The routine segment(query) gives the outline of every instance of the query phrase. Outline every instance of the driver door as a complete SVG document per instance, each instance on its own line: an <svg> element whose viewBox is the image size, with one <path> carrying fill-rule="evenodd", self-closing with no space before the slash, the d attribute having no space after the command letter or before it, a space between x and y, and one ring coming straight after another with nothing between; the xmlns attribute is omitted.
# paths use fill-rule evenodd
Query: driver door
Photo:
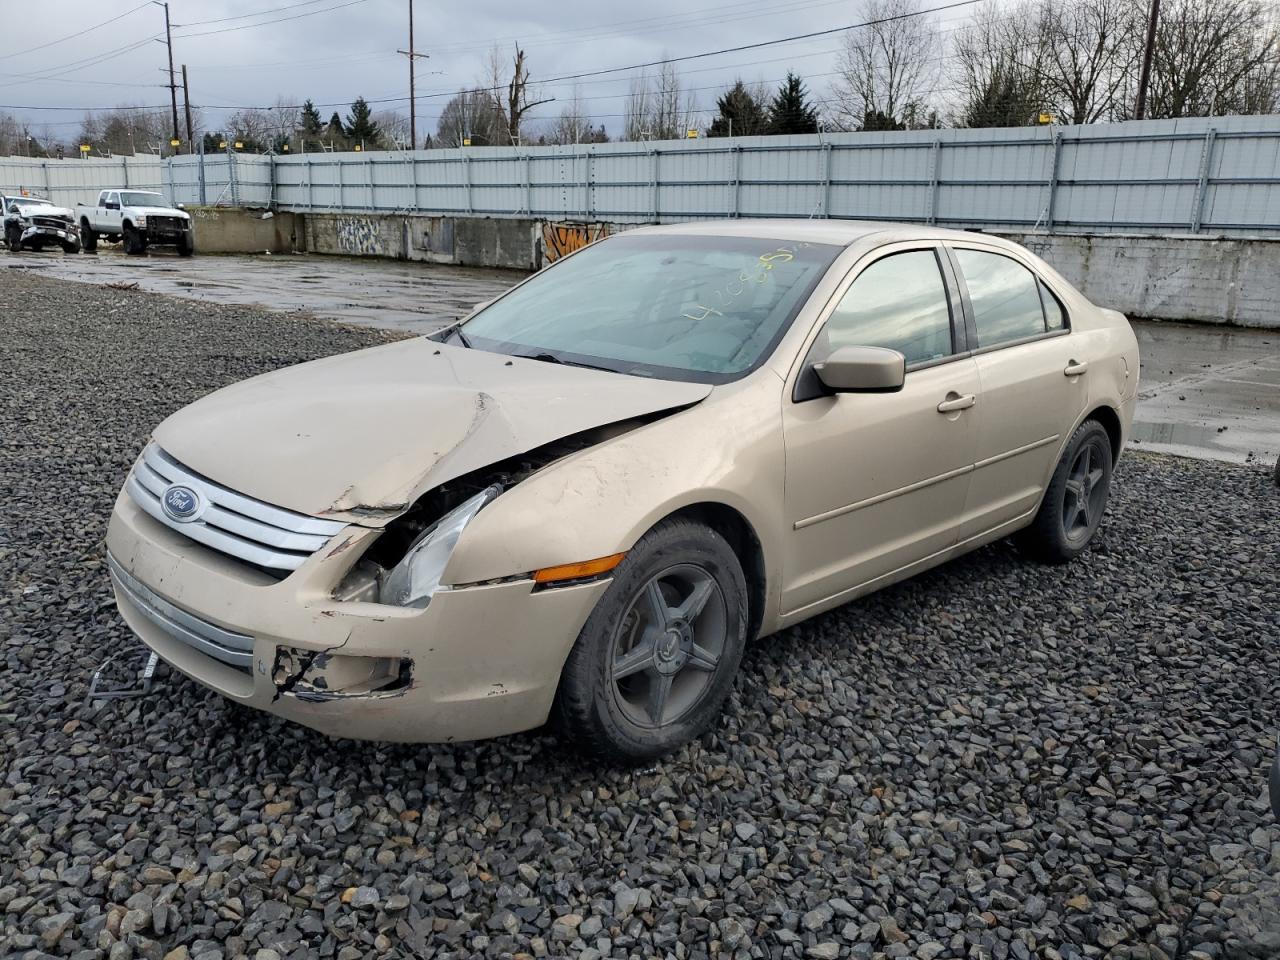
<svg viewBox="0 0 1280 960"><path fill-rule="evenodd" d="M980 385L976 363L967 353L960 301L949 263L937 245L902 244L886 248L871 262L862 264L821 325L801 368L794 393L784 399L783 424L786 455L784 509L789 541L784 572L782 612L788 620L843 601L877 586L877 581L953 546L958 540L976 448ZM811 365L845 344L896 348L908 361L902 390L889 393L829 393L817 381Z"/></svg>

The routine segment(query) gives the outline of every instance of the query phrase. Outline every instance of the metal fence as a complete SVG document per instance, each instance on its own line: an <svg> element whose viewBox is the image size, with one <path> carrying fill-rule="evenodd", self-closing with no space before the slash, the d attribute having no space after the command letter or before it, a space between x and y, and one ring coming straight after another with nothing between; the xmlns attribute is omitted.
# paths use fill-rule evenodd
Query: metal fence
<svg viewBox="0 0 1280 960"><path fill-rule="evenodd" d="M488 147L406 152L326 153L273 157L241 154L101 160L0 160L0 188L26 187L62 202L91 199L101 187L126 185L164 191L176 202L265 206L297 211L370 212L628 222L660 222L719 217L818 217L878 219L989 229L1080 233L1135 232L1280 235L1280 116L1207 118L1084 126L837 134L537 147Z"/></svg>

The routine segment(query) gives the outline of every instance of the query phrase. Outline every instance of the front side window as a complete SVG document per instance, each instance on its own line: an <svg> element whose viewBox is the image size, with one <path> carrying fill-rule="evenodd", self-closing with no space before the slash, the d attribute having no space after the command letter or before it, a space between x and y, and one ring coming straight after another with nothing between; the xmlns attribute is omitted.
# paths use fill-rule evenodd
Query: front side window
<svg viewBox="0 0 1280 960"><path fill-rule="evenodd" d="M953 352L951 318L948 295L934 250L920 250L893 254L876 261L862 271L845 294L828 320L823 334L827 342L819 348L825 353L849 345L886 347L902 352L908 364L921 363L944 358Z"/></svg>
<svg viewBox="0 0 1280 960"><path fill-rule="evenodd" d="M968 290L975 321L979 349L1044 334L1047 328L1045 314L1037 279L1028 269L1009 257L979 250L957 249L955 253Z"/></svg>
<svg viewBox="0 0 1280 960"><path fill-rule="evenodd" d="M460 328L467 344L482 349L552 361L600 367L629 374L710 383L726 383L754 369L769 355L816 284L843 248L834 245L742 237L644 234L630 236L623 234L592 245L537 275L475 315Z"/></svg>

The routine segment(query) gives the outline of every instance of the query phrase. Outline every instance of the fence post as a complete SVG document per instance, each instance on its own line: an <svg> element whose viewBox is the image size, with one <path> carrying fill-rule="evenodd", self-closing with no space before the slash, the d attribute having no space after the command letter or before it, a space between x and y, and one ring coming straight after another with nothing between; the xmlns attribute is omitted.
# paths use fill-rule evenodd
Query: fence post
<svg viewBox="0 0 1280 960"><path fill-rule="evenodd" d="M203 137L200 142L199 163L198 167L199 189L199 201L201 206L207 205L206 171L205 162L205 149Z"/></svg>
<svg viewBox="0 0 1280 960"><path fill-rule="evenodd" d="M276 189L277 183L276 162L277 158L274 152L268 153L269 165L269 186L268 209L272 210L276 209Z"/></svg>
<svg viewBox="0 0 1280 960"><path fill-rule="evenodd" d="M1198 233L1201 229L1204 203L1211 169L1216 133L1216 129L1211 127L1206 132L1202 148L1198 184L1195 199L1191 227L1193 233Z"/></svg>
<svg viewBox="0 0 1280 960"><path fill-rule="evenodd" d="M330 161L336 167L337 173L337 198L336 209L340 211L345 211L345 178L343 175L344 164L340 161ZM334 154L329 155L334 157Z"/></svg>
<svg viewBox="0 0 1280 960"><path fill-rule="evenodd" d="M462 157L466 198L466 211L469 215L474 212L473 201L473 196L470 167L470 156L464 153Z"/></svg>
<svg viewBox="0 0 1280 960"><path fill-rule="evenodd" d="M306 193L306 208L309 211L315 208L313 188L313 161L311 155L306 155L305 175Z"/></svg>
<svg viewBox="0 0 1280 960"><path fill-rule="evenodd" d="M121 157L123 181L122 186L126 188L130 186L128 172L128 162L126 157Z"/></svg>
<svg viewBox="0 0 1280 960"><path fill-rule="evenodd" d="M418 213L418 189L419 185L418 178L416 150L409 150L407 154L410 167L410 181L412 192L412 203L411 208L414 213Z"/></svg>
<svg viewBox="0 0 1280 960"><path fill-rule="evenodd" d="M591 196L593 176L593 155L588 147L588 151L584 154L585 160L584 197L584 212L585 218L588 222L592 220L592 196Z"/></svg>
<svg viewBox="0 0 1280 960"><path fill-rule="evenodd" d="M240 207L239 198L236 155L230 142L228 142L227 150L229 183L228 185L231 195L231 205L234 207Z"/></svg>
<svg viewBox="0 0 1280 960"><path fill-rule="evenodd" d="M830 218L831 171L832 159L832 144L828 142L823 142L822 147L824 157L823 166L823 187L822 206L824 218Z"/></svg>
<svg viewBox="0 0 1280 960"><path fill-rule="evenodd" d="M1051 235L1054 230L1054 220L1056 197L1062 140L1061 131L1055 130L1053 134L1052 156L1046 208L1046 230Z"/></svg>
<svg viewBox="0 0 1280 960"><path fill-rule="evenodd" d="M52 200L52 189L50 176L48 166L48 161L42 161L43 176L45 188L44 193L45 197Z"/></svg>
<svg viewBox="0 0 1280 960"><path fill-rule="evenodd" d="M659 205L659 152L656 148L650 151L652 160L651 171L651 220L656 224L659 220L659 215L658 211Z"/></svg>
<svg viewBox="0 0 1280 960"><path fill-rule="evenodd" d="M731 218L739 218L741 167L742 148L740 144L734 144L732 148L731 204L729 213Z"/></svg>
<svg viewBox="0 0 1280 960"><path fill-rule="evenodd" d="M935 139L930 150L930 169L929 174L930 178L928 204L929 208L927 221L929 225L935 225L937 221L939 182L939 163L942 144L940 139Z"/></svg>
<svg viewBox="0 0 1280 960"><path fill-rule="evenodd" d="M525 211L531 218L533 215L532 210L533 188L531 173L531 154L527 153L524 156L524 177L525 199Z"/></svg>

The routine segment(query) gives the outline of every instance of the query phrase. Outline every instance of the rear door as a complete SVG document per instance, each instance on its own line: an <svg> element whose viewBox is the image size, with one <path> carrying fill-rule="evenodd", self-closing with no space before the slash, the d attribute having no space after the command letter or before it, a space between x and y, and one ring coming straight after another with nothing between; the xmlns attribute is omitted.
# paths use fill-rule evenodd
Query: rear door
<svg viewBox="0 0 1280 960"><path fill-rule="evenodd" d="M975 356L983 400L983 414L977 431L975 467L969 488L961 539L975 536L1022 517L1037 508L1066 435L1083 411L1088 399L1087 366L1071 333L1069 316L1059 300L1028 264L1004 249L974 244L949 244L964 298L970 342L976 344Z"/></svg>

